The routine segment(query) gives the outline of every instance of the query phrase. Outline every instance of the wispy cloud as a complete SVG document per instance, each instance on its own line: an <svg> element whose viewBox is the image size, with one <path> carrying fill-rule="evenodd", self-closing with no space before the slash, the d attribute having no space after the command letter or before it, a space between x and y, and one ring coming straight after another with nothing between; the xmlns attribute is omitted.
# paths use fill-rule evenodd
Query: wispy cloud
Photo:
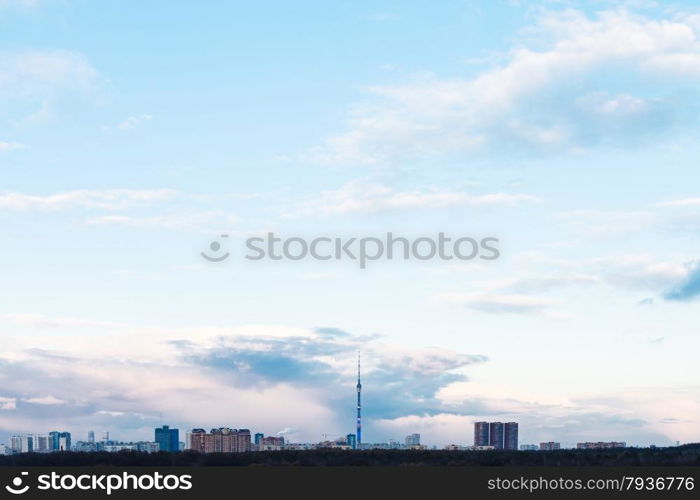
<svg viewBox="0 0 700 500"><path fill-rule="evenodd" d="M0 51L0 101L4 104L3 108L12 109L12 118L19 122L45 122L53 117L59 101L66 95L91 95L99 88L101 80L99 73L82 54L64 50L20 50L22 51ZM21 113L23 118L16 120L17 113Z"/></svg>
<svg viewBox="0 0 700 500"><path fill-rule="evenodd" d="M335 190L322 191L316 200L300 203L292 213L305 215L364 214L391 211L415 209L428 209L462 205L472 207L509 207L524 203L535 203L541 201L536 197L526 194L492 193L475 195L460 191L454 191L436 188L423 190L399 191L384 185L363 181L352 181Z"/></svg>
<svg viewBox="0 0 700 500"><path fill-rule="evenodd" d="M545 312L549 308L560 303L560 301L552 299L536 297L529 295L524 295L501 293L492 293L470 292L468 293L445 293L439 294L434 298L439 302L456 304L485 312L496 313L540 314Z"/></svg>
<svg viewBox="0 0 700 500"><path fill-rule="evenodd" d="M94 320L85 318L65 317L51 317L39 314L21 313L6 313L0 315L0 322L22 326L41 328L90 328L94 327L105 328L117 328L125 325L117 322Z"/></svg>
<svg viewBox="0 0 700 500"><path fill-rule="evenodd" d="M117 125L117 129L123 131L130 130L135 128L144 122L150 120L154 117L149 114L141 113L143 114L134 115L127 118L121 122Z"/></svg>
<svg viewBox="0 0 700 500"><path fill-rule="evenodd" d="M16 142L0 141L0 152L7 152L15 150L24 149L25 146L23 144Z"/></svg>
<svg viewBox="0 0 700 500"><path fill-rule="evenodd" d="M562 12L546 13L510 53L506 63L467 79L421 76L404 84L367 87L368 100L354 107L347 131L328 140L326 144L311 151L310 155L321 161L360 164L485 150L542 152L555 151L575 152L603 145L617 146L636 142L652 135L656 137L694 119L697 115L676 96L680 83L700 80L700 29L690 16L678 15L671 19L657 20L618 10L601 12L593 18L571 8ZM594 83L600 70L618 77L620 89L614 93L601 91ZM635 95L636 84L655 79L657 96ZM574 78L578 85L569 85Z"/></svg>
<svg viewBox="0 0 700 500"><path fill-rule="evenodd" d="M700 197L694 198L686 198L680 199L659 203L658 202L658 206L669 207L700 207Z"/></svg>
<svg viewBox="0 0 700 500"><path fill-rule="evenodd" d="M0 410L15 410L16 408L16 398L0 397Z"/></svg>
<svg viewBox="0 0 700 500"><path fill-rule="evenodd" d="M195 229L209 230L213 225L222 228L227 228L238 223L240 219L221 210L212 210L212 211L188 213L147 216L113 215L106 215L89 218L85 220L85 225L96 226L105 226L110 225L143 228L186 229L190 230Z"/></svg>
<svg viewBox="0 0 700 500"><path fill-rule="evenodd" d="M21 399L23 400L21 401L32 404L45 405L62 405L70 402L54 397L56 396L49 395L48 396L34 397Z"/></svg>
<svg viewBox="0 0 700 500"><path fill-rule="evenodd" d="M145 204L171 199L178 193L174 190L168 189L141 190L125 189L92 190L84 189L45 195L33 195L14 192L0 195L0 209L19 210L35 210L50 211L65 210L75 208L91 208L113 210L123 209Z"/></svg>

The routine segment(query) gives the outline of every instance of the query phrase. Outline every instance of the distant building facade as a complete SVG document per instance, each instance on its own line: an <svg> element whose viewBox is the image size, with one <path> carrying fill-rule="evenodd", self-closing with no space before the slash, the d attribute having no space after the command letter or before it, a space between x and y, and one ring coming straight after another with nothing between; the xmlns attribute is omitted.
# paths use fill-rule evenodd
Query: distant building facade
<svg viewBox="0 0 700 500"><path fill-rule="evenodd" d="M155 429L155 437L154 441L159 444L160 451L173 452L179 452L179 430L170 428L166 425Z"/></svg>
<svg viewBox="0 0 700 500"><path fill-rule="evenodd" d="M518 450L518 422L508 422L504 424L504 433L503 448L509 450Z"/></svg>
<svg viewBox="0 0 700 500"><path fill-rule="evenodd" d="M577 449L606 449L625 448L627 443L623 442L584 442L582 443L577 443Z"/></svg>
<svg viewBox="0 0 700 500"><path fill-rule="evenodd" d="M33 439L31 436L19 435L15 435L10 437L10 448L16 453L28 453L33 451Z"/></svg>
<svg viewBox="0 0 700 500"><path fill-rule="evenodd" d="M541 442L538 448L542 451L549 451L560 450L561 446L559 442L555 442L552 441L548 442Z"/></svg>
<svg viewBox="0 0 700 500"><path fill-rule="evenodd" d="M521 444L519 448L522 451L536 451L539 449L537 444Z"/></svg>
<svg viewBox="0 0 700 500"><path fill-rule="evenodd" d="M489 422L475 422L474 427L474 446L489 446Z"/></svg>
<svg viewBox="0 0 700 500"><path fill-rule="evenodd" d="M350 448L354 450L357 449L356 435L352 433L346 436L346 442Z"/></svg>
<svg viewBox="0 0 700 500"><path fill-rule="evenodd" d="M213 429L208 433L203 429L193 429L189 435L190 438L189 449L201 453L213 453L217 452L226 453L235 453L251 451L251 435L249 429L234 429L224 428Z"/></svg>
<svg viewBox="0 0 700 500"><path fill-rule="evenodd" d="M519 424L516 422L492 422L480 421L474 423L474 448L490 447L494 449L499 449L518 450L518 432Z"/></svg>
<svg viewBox="0 0 700 500"><path fill-rule="evenodd" d="M258 451L278 451L283 449L285 444L284 437L278 436L270 436L261 438L258 444Z"/></svg>
<svg viewBox="0 0 700 500"><path fill-rule="evenodd" d="M504 424L501 422L490 422L489 425L489 445L494 447L496 449L503 449L504 445Z"/></svg>
<svg viewBox="0 0 700 500"><path fill-rule="evenodd" d="M421 446L420 445L420 434L416 433L414 433L406 436L405 440L405 444L408 448Z"/></svg>

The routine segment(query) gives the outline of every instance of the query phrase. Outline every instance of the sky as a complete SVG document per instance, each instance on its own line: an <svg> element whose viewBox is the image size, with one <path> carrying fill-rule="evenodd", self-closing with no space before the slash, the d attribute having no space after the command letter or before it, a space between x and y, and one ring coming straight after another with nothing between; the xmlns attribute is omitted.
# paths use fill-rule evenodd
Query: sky
<svg viewBox="0 0 700 500"><path fill-rule="evenodd" d="M78 441L95 429L121 440L152 439L154 426L243 428L309 443L354 432L356 352L363 353L363 441L384 442L416 432L430 445L472 444L474 420L519 421L521 443L615 441L642 446L700 441L700 373L697 368L700 279L700 196L697 170L700 99L700 9L691 1L476 1L134 2L71 0L0 0L0 430L0 443L13 434L69 430ZM353 260L245 260L245 239L272 233L282 237L432 237L497 237L500 256L494 260L375 260L362 269ZM215 240L231 256L218 264L201 258Z"/></svg>

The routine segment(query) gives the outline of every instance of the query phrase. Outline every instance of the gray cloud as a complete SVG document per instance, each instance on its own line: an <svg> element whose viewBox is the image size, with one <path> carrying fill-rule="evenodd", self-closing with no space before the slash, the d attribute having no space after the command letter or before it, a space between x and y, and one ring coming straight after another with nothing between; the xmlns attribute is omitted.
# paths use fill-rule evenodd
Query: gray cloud
<svg viewBox="0 0 700 500"><path fill-rule="evenodd" d="M363 353L363 396L367 410L365 414L368 418L393 418L414 413L427 414L455 411L454 407L447 407L435 397L438 390L453 382L465 381L468 377L455 371L470 365L485 362L486 356L465 354L439 349L423 349L402 353L371 345L371 339L352 335L336 328L320 328L315 331L322 336L312 341L305 337L269 338L238 336L231 338L221 338L217 347L199 348L189 345L182 350L185 359L217 373L234 384L264 386L280 383L299 384L320 392L332 410L350 415L354 400L354 355L360 348Z"/></svg>
<svg viewBox="0 0 700 500"><path fill-rule="evenodd" d="M665 300L678 301L688 300L700 295L700 262L696 261L688 264L689 272L686 278L679 284L664 295Z"/></svg>

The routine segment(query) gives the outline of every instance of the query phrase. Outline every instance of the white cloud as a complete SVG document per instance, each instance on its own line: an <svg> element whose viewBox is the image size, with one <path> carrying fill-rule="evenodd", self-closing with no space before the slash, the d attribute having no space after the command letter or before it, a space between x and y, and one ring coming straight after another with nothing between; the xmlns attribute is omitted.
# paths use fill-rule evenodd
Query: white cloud
<svg viewBox="0 0 700 500"><path fill-rule="evenodd" d="M663 207L700 207L700 198L686 198L682 199L679 199L666 202L659 203L656 205Z"/></svg>
<svg viewBox="0 0 700 500"><path fill-rule="evenodd" d="M20 51L0 51L0 100L4 114L10 119L22 124L41 123L51 120L59 107L59 102L68 95L92 96L99 87L101 80L98 72L81 54L64 50L22 50Z"/></svg>
<svg viewBox="0 0 700 500"><path fill-rule="evenodd" d="M23 326L38 328L116 328L124 325L116 322L93 320L92 319L68 317L49 317L39 314L15 313L0 314L0 322Z"/></svg>
<svg viewBox="0 0 700 500"><path fill-rule="evenodd" d="M0 152L8 152L14 150L22 149L25 147L23 144L16 142L0 141Z"/></svg>
<svg viewBox="0 0 700 500"><path fill-rule="evenodd" d="M16 408L16 398L2 397L0 397L0 410L15 410Z"/></svg>
<svg viewBox="0 0 700 500"><path fill-rule="evenodd" d="M423 76L404 84L367 87L369 100L354 107L347 132L329 139L325 145L311 150L311 156L322 161L349 163L368 163L399 160L403 157L470 152L491 147L500 151L512 149L577 151L591 146L629 141L677 125L688 108L671 97L680 84L700 77L700 28L687 16L678 16L673 20L656 20L621 11L605 11L592 18L576 10L545 14L527 33L530 38L512 50L506 63L485 71L470 79ZM612 95L601 91L589 81L601 69L609 75L619 75L624 92ZM661 95L655 99L633 94L636 84L654 78Z"/></svg>
<svg viewBox="0 0 700 500"><path fill-rule="evenodd" d="M136 127L145 121L149 121L153 118L152 115L146 114L140 114L129 117L117 125L118 129L123 131L130 130Z"/></svg>
<svg viewBox="0 0 700 500"><path fill-rule="evenodd" d="M76 208L92 208L114 210L170 199L176 195L176 191L168 189L143 190L123 189L92 190L81 190L67 191L43 196L20 193L7 193L0 196L0 209L23 210L39 210L52 211Z"/></svg>
<svg viewBox="0 0 700 500"><path fill-rule="evenodd" d="M44 405L61 405L66 404L69 402L50 395L47 396L37 397L23 398L22 401L33 404Z"/></svg>
<svg viewBox="0 0 700 500"><path fill-rule="evenodd" d="M435 298L438 302L462 305L469 308L486 312L499 313L539 314L545 312L545 310L561 302L553 299L535 297L528 295L496 293L472 292L467 293L444 293L436 295Z"/></svg>
<svg viewBox="0 0 700 500"><path fill-rule="evenodd" d="M109 215L93 217L86 220L84 224L93 226L110 225L116 225L132 227L139 227L173 229L205 229L213 225L217 225L224 228L239 223L239 217L228 215L223 211L219 210L213 210L204 212L150 216L141 216Z"/></svg>
<svg viewBox="0 0 700 500"><path fill-rule="evenodd" d="M335 190L322 191L317 199L303 203L297 208L297 213L304 215L329 215L358 213L362 214L409 209L438 208L459 205L474 207L491 207L512 206L522 203L531 203L541 201L536 197L524 194L497 193L474 195L459 191L452 191L440 189L404 191L397 191L387 186L361 181L352 181Z"/></svg>
<svg viewBox="0 0 700 500"><path fill-rule="evenodd" d="M91 90L97 82L99 74L87 61L81 54L63 50L28 50L22 51L0 53L0 87L8 98L8 92L16 96L24 97L37 94L44 95L58 89L74 89L86 91Z"/></svg>

